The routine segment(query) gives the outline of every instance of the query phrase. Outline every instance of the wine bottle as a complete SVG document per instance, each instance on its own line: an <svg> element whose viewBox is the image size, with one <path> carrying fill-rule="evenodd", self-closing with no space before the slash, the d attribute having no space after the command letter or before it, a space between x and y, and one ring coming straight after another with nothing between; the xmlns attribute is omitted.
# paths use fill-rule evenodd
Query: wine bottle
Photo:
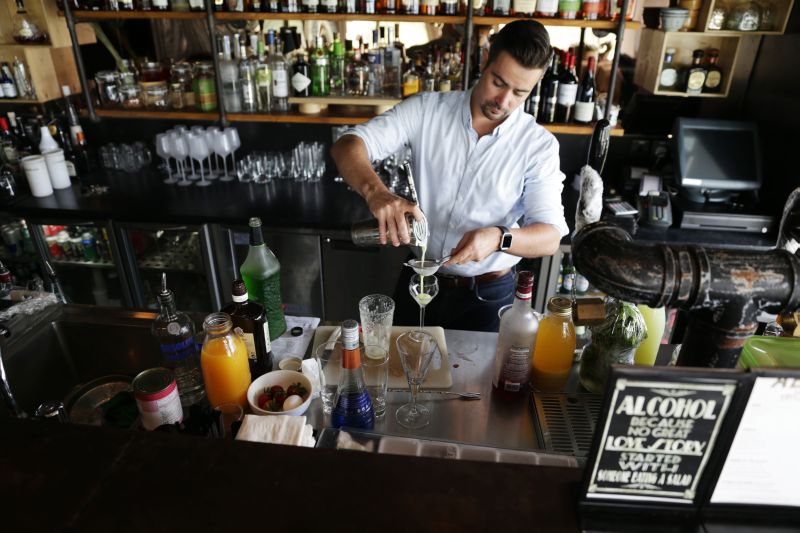
<svg viewBox="0 0 800 533"><path fill-rule="evenodd" d="M595 69L596 61L594 56L588 58L588 65L578 88L574 112L574 121L580 123L591 123L594 117L595 102L596 98Z"/></svg>
<svg viewBox="0 0 800 533"><path fill-rule="evenodd" d="M232 289L232 302L225 306L221 311L230 315L234 328L240 329L247 349L251 378L254 379L272 370L274 357L271 348L270 338L265 309L262 305L249 300L245 283L242 279L233 280Z"/></svg>
<svg viewBox="0 0 800 533"><path fill-rule="evenodd" d="M557 101L559 80L557 71L558 61L556 54L552 54L550 66L540 83L541 85L541 107L538 119L539 123L551 123L555 121L555 110Z"/></svg>
<svg viewBox="0 0 800 533"><path fill-rule="evenodd" d="M572 116L577 95L578 85L578 80L575 71L575 56L567 51L564 58L564 67L561 73L559 80L557 101L555 115L555 121L559 123L568 123L572 120Z"/></svg>

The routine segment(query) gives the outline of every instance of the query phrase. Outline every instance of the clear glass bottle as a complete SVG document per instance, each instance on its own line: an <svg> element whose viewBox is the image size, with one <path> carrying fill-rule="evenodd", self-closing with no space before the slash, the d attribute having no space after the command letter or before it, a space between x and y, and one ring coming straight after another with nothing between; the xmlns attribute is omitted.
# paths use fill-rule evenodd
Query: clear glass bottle
<svg viewBox="0 0 800 533"><path fill-rule="evenodd" d="M27 45L32 44L43 44L47 42L47 35L41 31L37 25L32 20L28 14L24 5L23 0L16 0L17 12L13 19L12 32L12 36L16 42Z"/></svg>
<svg viewBox="0 0 800 533"><path fill-rule="evenodd" d="M237 63L232 59L231 44L231 37L225 34L222 38L222 57L219 63L221 81L223 90L223 103L226 112L233 113L240 112L242 108L239 84L239 72Z"/></svg>
<svg viewBox="0 0 800 533"><path fill-rule="evenodd" d="M160 312L151 326L152 334L158 344L162 356L163 364L173 370L178 387L182 405L187 406L194 404L203 399L204 395L204 388L198 361L195 339L195 329L192 320L184 313L177 311L173 292L167 288L166 273L162 274L161 291L158 296Z"/></svg>
<svg viewBox="0 0 800 533"><path fill-rule="evenodd" d="M268 61L272 74L272 89L273 105L272 110L280 112L289 112L289 107L288 99L289 95L289 76L288 65L284 56L280 51L277 45L275 33L272 29L267 32L267 43L269 51Z"/></svg>
<svg viewBox="0 0 800 533"><path fill-rule="evenodd" d="M576 344L576 337L574 325L572 319L572 299L563 297L552 297L548 302L545 317L540 321L534 349L532 362L531 385L535 390L547 392L562 392L572 366Z"/></svg>
<svg viewBox="0 0 800 533"><path fill-rule="evenodd" d="M222 312L209 314L204 321L205 338L203 344L201 354L201 367L207 395L212 407L227 403L236 403L243 407L247 406L247 391L251 383L251 379L247 349L243 338L233 330L233 324L230 316Z"/></svg>
<svg viewBox="0 0 800 533"><path fill-rule="evenodd" d="M264 243L260 218L254 217L249 220L250 234L249 249L245 260L239 269L247 289L248 294L250 299L264 306L269 324L270 339L272 343L286 331L286 324L282 306L280 279L280 265L274 254Z"/></svg>
<svg viewBox="0 0 800 533"><path fill-rule="evenodd" d="M268 324L264 307L256 302L249 301L246 287L243 280L237 279L232 283L232 302L224 307L221 311L230 315L234 328L238 328L247 348L251 378L255 379L272 370L274 357L271 348Z"/></svg>
<svg viewBox="0 0 800 533"><path fill-rule="evenodd" d="M375 418L371 399L368 393L361 364L361 352L359 342L359 324L354 319L346 320L341 324L342 356L338 388L334 400L334 406L331 416L332 427L348 427L366 429L373 429Z"/></svg>
<svg viewBox="0 0 800 533"><path fill-rule="evenodd" d="M272 72L268 61L265 54L265 44L260 38L257 43L257 60L255 64L255 77L257 104L257 108L259 112L269 112L272 107Z"/></svg>
<svg viewBox="0 0 800 533"><path fill-rule="evenodd" d="M659 79L659 90L668 91L673 91L677 90L678 80L678 72L673 62L676 52L675 48L670 47L665 50L665 55Z"/></svg>
<svg viewBox="0 0 800 533"><path fill-rule="evenodd" d="M532 348L535 343L539 325L539 321L531 306L534 273L527 271L520 271L517 276L515 300L510 309L504 313L501 319L494 364L493 385L496 392L502 397L515 397L522 393L529 381Z"/></svg>
<svg viewBox="0 0 800 533"><path fill-rule="evenodd" d="M240 41L239 46L239 54L240 58L238 67L239 71L239 81L241 93L241 108L243 112L253 112L257 111L257 103L255 73L255 65L247 56L245 41Z"/></svg>

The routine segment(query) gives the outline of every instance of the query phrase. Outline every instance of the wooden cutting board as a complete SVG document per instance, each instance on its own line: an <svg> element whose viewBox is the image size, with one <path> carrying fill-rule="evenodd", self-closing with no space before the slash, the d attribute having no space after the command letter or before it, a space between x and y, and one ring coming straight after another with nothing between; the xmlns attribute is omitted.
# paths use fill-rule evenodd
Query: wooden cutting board
<svg viewBox="0 0 800 533"><path fill-rule="evenodd" d="M452 378L444 331L442 327L424 327L425 331L433 336L437 343L439 349L432 362L422 387L430 389L443 389L452 387ZM406 388L408 385L396 347L396 340L398 336L405 332L418 329L417 327L399 326L393 326L390 343L388 388ZM315 332L311 354L315 353L317 347L328 340L337 326L319 326Z"/></svg>

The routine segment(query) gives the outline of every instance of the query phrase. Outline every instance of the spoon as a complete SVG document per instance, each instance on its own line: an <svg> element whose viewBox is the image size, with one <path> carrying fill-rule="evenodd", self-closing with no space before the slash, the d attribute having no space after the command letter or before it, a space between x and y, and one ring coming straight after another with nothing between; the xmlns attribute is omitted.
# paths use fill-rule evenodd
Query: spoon
<svg viewBox="0 0 800 533"><path fill-rule="evenodd" d="M448 261L451 256L449 255L441 259L437 260L426 260L424 261L416 259L410 260L403 264L413 269L418 275L427 276L434 275L444 263Z"/></svg>

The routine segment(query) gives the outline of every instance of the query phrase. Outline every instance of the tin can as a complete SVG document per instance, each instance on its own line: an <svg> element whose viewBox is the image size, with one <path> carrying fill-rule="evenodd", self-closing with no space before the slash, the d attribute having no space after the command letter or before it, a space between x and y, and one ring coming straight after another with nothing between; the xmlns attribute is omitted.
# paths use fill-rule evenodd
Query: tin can
<svg viewBox="0 0 800 533"><path fill-rule="evenodd" d="M132 384L135 398L141 417L143 427L147 430L153 430L162 425L183 421L183 413L177 386L172 371L166 368L159 367L143 371L135 377Z"/></svg>
<svg viewBox="0 0 800 533"><path fill-rule="evenodd" d="M68 233L65 231L60 231L56 237L57 244L61 250L62 256L69 259L73 259L73 255L71 243Z"/></svg>
<svg viewBox="0 0 800 533"><path fill-rule="evenodd" d="M92 233L87 231L82 234L83 257L85 261L96 262L98 258L98 255L95 242L95 238Z"/></svg>
<svg viewBox="0 0 800 533"><path fill-rule="evenodd" d="M60 259L62 256L62 251L57 241L57 237L54 235L45 238L47 246L49 250L52 259Z"/></svg>

